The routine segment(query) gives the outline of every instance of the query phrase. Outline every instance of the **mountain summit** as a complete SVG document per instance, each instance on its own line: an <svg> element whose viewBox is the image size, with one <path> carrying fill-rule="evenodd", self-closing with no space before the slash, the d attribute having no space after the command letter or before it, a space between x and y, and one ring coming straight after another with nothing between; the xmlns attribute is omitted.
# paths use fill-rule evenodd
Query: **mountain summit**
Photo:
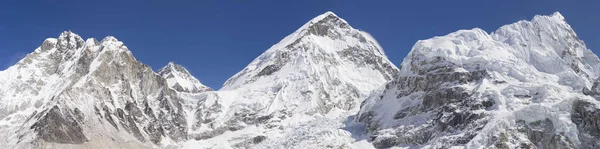
<svg viewBox="0 0 600 149"><path fill-rule="evenodd" d="M92 38L85 41L77 34L67 31L56 38L47 38L41 46L10 68L0 72L0 138L2 146L9 148L145 148L176 145L172 142L187 140L187 133L186 114L183 109L181 99L176 91L170 89L166 80L157 74L149 67L137 61L129 50L122 42L111 36L107 37L100 42Z"/></svg>
<svg viewBox="0 0 600 149"><path fill-rule="evenodd" d="M522 21L504 26L490 34L480 29L462 30L444 36L418 41L402 64L399 76L377 91L365 101L359 114L359 120L367 125L367 129L372 135L374 145L380 149L395 146L412 146L422 148L447 148L456 147L481 148L598 148L600 135L597 123L590 119L597 118L599 111L597 100L585 94L593 94L597 85L592 86L600 73L600 61L576 35L559 12L549 16L536 16L530 21Z"/></svg>
<svg viewBox="0 0 600 149"><path fill-rule="evenodd" d="M362 100L374 89L391 80L398 70L387 58L378 44L369 34L351 27L345 20L330 12L327 12L314 18L294 32L264 52L238 73L226 81L221 91L208 93L202 101L197 112L197 117L204 117L196 122L197 130L192 132L199 140L212 139L222 139L241 146L248 146L255 143L246 143L254 137L262 137L266 142L279 141L278 136L266 134L291 128L295 125L304 123L301 119L314 118L323 118L335 123L328 127L342 124L344 120L338 120L330 117L343 117L348 114L357 111ZM244 138L230 138L220 135L228 130L250 137ZM301 147L300 143L287 143L287 146L269 146L277 148ZM325 143L312 146L319 148L327 145ZM214 144L214 141L204 141L200 143ZM253 129L252 133L245 132L248 129ZM323 115L330 115L329 119Z"/></svg>
<svg viewBox="0 0 600 149"><path fill-rule="evenodd" d="M169 62L166 66L160 69L157 73L161 76L166 79L169 86L177 91L181 92L196 93L213 90L208 87L204 85L197 79L189 73L189 71L182 66L174 63L175 62Z"/></svg>
<svg viewBox="0 0 600 149"><path fill-rule="evenodd" d="M85 40L71 31L62 32L58 38L48 38L34 51L14 65L0 72L0 146L7 148L299 148L383 148L398 147L421 148L600 148L600 60L577 36L564 17L558 12L548 16L535 16L531 21L521 21L501 27L492 33L476 28L418 41L398 68L390 62L376 40L367 33L353 28L348 22L331 12L327 12L314 18L261 54L243 69L226 81L220 90L214 91L204 85L182 66L171 62L157 72L136 60L124 43L109 35L100 41L92 38Z"/></svg>
<svg viewBox="0 0 600 149"><path fill-rule="evenodd" d="M375 88L392 78L398 70L386 57L375 40L363 32L352 28L346 22L330 11L315 18L295 32L270 48L253 61L245 68L226 82L222 90L244 90L261 91L265 95L281 93L280 97L258 98L254 99L265 99L264 103L273 103L268 111L285 110L295 111L303 113L326 113L333 108L348 110L358 107L360 97L369 93L371 89Z"/></svg>

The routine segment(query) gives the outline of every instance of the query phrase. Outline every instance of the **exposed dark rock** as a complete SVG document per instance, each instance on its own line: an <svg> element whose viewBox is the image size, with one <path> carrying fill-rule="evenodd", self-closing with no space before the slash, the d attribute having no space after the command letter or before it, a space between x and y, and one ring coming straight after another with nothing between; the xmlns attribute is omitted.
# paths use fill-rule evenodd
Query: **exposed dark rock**
<svg viewBox="0 0 600 149"><path fill-rule="evenodd" d="M157 144L161 142L164 131L157 122L152 122L148 125L150 126L145 127L144 130L149 136L149 140L154 143Z"/></svg>
<svg viewBox="0 0 600 149"><path fill-rule="evenodd" d="M373 115L373 111L365 112L359 116L359 121L366 123L367 130L374 135L373 144L378 148L385 148L400 145L421 145L433 142L444 144L443 146L436 146L443 148L455 145L463 145L467 143L477 135L477 131L481 130L488 122L488 114L475 111L486 110L494 105L493 99L479 99L479 94L456 85L462 84L475 83L488 76L487 71L482 70L467 72L455 72L456 65L448 62L439 56L438 58L420 61L414 61L412 70L421 75L406 77L399 77L386 84L385 89L394 89L398 99L416 92L423 92L421 105L410 107L405 107L396 112L393 118L397 120L401 120L415 116L424 117L430 117L430 120L425 120L425 124L418 124L419 127L398 127L391 131L379 129L378 122L372 120ZM453 136L452 139L437 139L443 136L452 135L456 132L465 132L458 136Z"/></svg>
<svg viewBox="0 0 600 149"><path fill-rule="evenodd" d="M338 39L342 38L340 33L331 31L332 29L337 28L348 28L350 27L347 23L343 22L340 18L336 16L331 14L322 19L317 22L315 22L308 27L308 32L309 34L313 34L319 36L326 36L330 37L334 39Z"/></svg>
<svg viewBox="0 0 600 149"><path fill-rule="evenodd" d="M563 148L574 148L574 146L568 138L563 135L565 134L557 133L555 132L554 125L550 119L541 120L532 122L527 124L523 121L517 121L518 127L518 131L527 135L528 138L531 143L535 144L535 146L540 146L546 149L550 148L554 149Z"/></svg>
<svg viewBox="0 0 600 149"><path fill-rule="evenodd" d="M596 99L600 99L600 78L599 78L595 80L592 87L590 89L586 88L584 88L582 92L583 92L583 94L592 96L596 98Z"/></svg>
<svg viewBox="0 0 600 149"><path fill-rule="evenodd" d="M274 65L270 65L262 69L257 75L257 77L263 76L267 76L272 74L280 69L281 69L282 66L277 64L272 64Z"/></svg>
<svg viewBox="0 0 600 149"><path fill-rule="evenodd" d="M257 136L253 138L253 143L256 144L257 144L263 141L268 137L265 136Z"/></svg>
<svg viewBox="0 0 600 149"><path fill-rule="evenodd" d="M112 117L112 115L108 108L108 107L105 106L103 107L105 119L113 126L115 127L115 129L119 130L119 128L116 123Z"/></svg>
<svg viewBox="0 0 600 149"><path fill-rule="evenodd" d="M398 140L399 138L395 136L389 136L387 137L378 137L374 140L373 141L373 145L377 148L389 148L397 145L400 144L399 140Z"/></svg>
<svg viewBox="0 0 600 149"><path fill-rule="evenodd" d="M383 59L383 57L377 56L371 51L378 51L377 47L373 46L372 46L370 50L363 50L359 47L349 47L347 48L342 51L337 52L340 56L357 65L358 66L364 66L368 65L375 69L383 74L385 78L385 79L390 80L394 77L392 76L384 75L386 74L395 74L399 71L387 63L382 63ZM358 34L357 36L363 37L364 38L362 35Z"/></svg>
<svg viewBox="0 0 600 149"><path fill-rule="evenodd" d="M211 131L200 134L193 134L195 135L194 138L196 140L202 140L211 138L218 135L222 134L228 130L227 128L223 127L218 127L216 128Z"/></svg>
<svg viewBox="0 0 600 149"><path fill-rule="evenodd" d="M572 122L576 125L580 133L579 135L579 139L582 143L582 148L600 148L600 109L594 104L590 102L582 100L577 100L573 102L573 110L571 114L571 118Z"/></svg>
<svg viewBox="0 0 600 149"><path fill-rule="evenodd" d="M514 95L514 97L519 98L530 98L533 96L529 95Z"/></svg>
<svg viewBox="0 0 600 149"><path fill-rule="evenodd" d="M55 106L47 112L44 116L31 126L31 129L34 129L37 133L38 137L42 139L47 142L50 142L66 144L81 144L87 142L87 138L83 133L82 129L80 125L73 117L73 116L63 109L62 111L58 106ZM43 112L39 114L44 114Z"/></svg>
<svg viewBox="0 0 600 149"><path fill-rule="evenodd" d="M129 129L132 133L139 141L144 142L146 141L144 136L141 133L139 129L131 115L130 115L128 116L127 117L127 126L129 126Z"/></svg>
<svg viewBox="0 0 600 149"><path fill-rule="evenodd" d="M503 80L494 80L494 82L492 83L497 84L503 84L507 82Z"/></svg>
<svg viewBox="0 0 600 149"><path fill-rule="evenodd" d="M80 123L82 123L84 119L84 114L77 108L76 107L73 111L73 113L75 116L76 120Z"/></svg>

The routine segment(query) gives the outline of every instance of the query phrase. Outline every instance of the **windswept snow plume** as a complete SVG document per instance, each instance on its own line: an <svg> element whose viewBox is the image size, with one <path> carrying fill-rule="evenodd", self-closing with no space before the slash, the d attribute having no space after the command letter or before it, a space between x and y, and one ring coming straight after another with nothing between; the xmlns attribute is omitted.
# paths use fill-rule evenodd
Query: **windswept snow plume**
<svg viewBox="0 0 600 149"><path fill-rule="evenodd" d="M530 21L522 21L504 26L490 34L480 29L462 30L443 36L417 42L402 64L402 68L398 77L371 95L362 106L358 119L367 125L367 129L373 136L374 147L383 148L395 146L433 148L537 148L599 148L600 130L595 119L600 111L597 100L592 95L597 95L597 83L594 83L600 71L600 61L577 36L559 12L549 16L536 16Z"/></svg>

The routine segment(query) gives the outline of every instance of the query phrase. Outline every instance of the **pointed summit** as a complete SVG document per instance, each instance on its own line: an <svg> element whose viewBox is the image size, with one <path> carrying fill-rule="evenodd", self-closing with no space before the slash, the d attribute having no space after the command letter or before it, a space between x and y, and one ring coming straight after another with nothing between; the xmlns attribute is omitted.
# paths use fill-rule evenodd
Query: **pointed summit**
<svg viewBox="0 0 600 149"><path fill-rule="evenodd" d="M194 122L193 130L199 130L190 134L195 137L208 138L222 134L225 129L236 128L232 131L244 129L248 126L268 126L263 129L287 129L286 121L294 121L291 117L302 116L302 118L323 115L344 115L353 111L357 111L362 101L370 92L393 78L398 70L386 57L374 38L367 34L351 27L346 21L331 12L327 12L312 19L297 30L267 50L253 61L245 68L229 79L219 91L206 93L194 113L204 118ZM270 148L291 148L289 147L266 147ZM320 147L299 147L303 148L322 148ZM274 137L267 140L279 140Z"/></svg>
<svg viewBox="0 0 600 149"><path fill-rule="evenodd" d="M304 25L299 29L300 32L305 31L306 33L315 35L320 36L325 36L335 34L335 32L338 32L339 28L344 29L352 29L350 25L343 19L337 16L337 15L330 11L327 12L316 17L312 19Z"/></svg>
<svg viewBox="0 0 600 149"><path fill-rule="evenodd" d="M559 12L557 11L556 13L555 11L552 15L552 17L556 17L562 20L564 20L565 19L563 15Z"/></svg>
<svg viewBox="0 0 600 149"><path fill-rule="evenodd" d="M208 87L204 85L197 79L189 73L189 71L182 66L177 64L173 62L169 62L165 67L161 68L158 72L159 75L166 79L169 86L175 90L180 92L195 93L212 90Z"/></svg>
<svg viewBox="0 0 600 149"><path fill-rule="evenodd" d="M61 33L57 40L58 42L58 49L61 51L77 49L83 46L84 44L84 40L78 35L74 33L69 30L70 31L65 31Z"/></svg>
<svg viewBox="0 0 600 149"><path fill-rule="evenodd" d="M325 113L334 108L348 110L358 107L361 98L365 96L373 89L392 79L393 76L398 70L385 56L376 41L369 35L356 29L351 28L346 21L331 12L327 12L314 18L300 28L300 32L295 32L267 50L252 62L244 69L232 77L226 82L221 90L242 90L246 89L253 90L263 89L273 93L282 92L290 93L276 99L269 97L256 97L265 100L262 104L284 99L287 105L280 107L270 107L271 110L283 110L314 113ZM331 88L326 84L337 84L343 87ZM313 104L315 103L327 103L325 104ZM296 106L299 108L287 108Z"/></svg>
<svg viewBox="0 0 600 149"><path fill-rule="evenodd" d="M343 19L329 11L312 19L301 27L295 32L285 38L278 43L274 45L258 57L243 70L228 80L224 85L222 89L228 90L240 87L241 85L253 83L260 77L269 76L277 73L285 67L301 67L297 69L293 71L309 71L307 67L323 67L321 65L338 65L343 62L353 65L375 67L375 70L383 75L385 79L391 79L392 74L398 69L387 59L376 40L366 33L353 28ZM290 72L282 72L284 74Z"/></svg>
<svg viewBox="0 0 600 149"><path fill-rule="evenodd" d="M342 18L340 18L334 13L330 11L328 11L310 20L309 23L315 23L320 22L324 20L334 20L334 18L340 19Z"/></svg>
<svg viewBox="0 0 600 149"><path fill-rule="evenodd" d="M566 71L573 71L585 80L594 80L600 76L600 65L597 57L591 50L587 49L585 44L577 35L571 26L566 22L564 17L558 11L550 15L537 15L530 21L521 21L501 27L491 35L495 40L500 41L509 45L514 48L522 54L514 54L519 58L524 60L529 63L532 63L535 68L543 72L554 74ZM580 81L577 83L573 83L569 86L579 89L585 86L591 87L591 83L584 83ZM555 57L560 59L541 58L543 57ZM547 53L545 54L537 54L539 53Z"/></svg>

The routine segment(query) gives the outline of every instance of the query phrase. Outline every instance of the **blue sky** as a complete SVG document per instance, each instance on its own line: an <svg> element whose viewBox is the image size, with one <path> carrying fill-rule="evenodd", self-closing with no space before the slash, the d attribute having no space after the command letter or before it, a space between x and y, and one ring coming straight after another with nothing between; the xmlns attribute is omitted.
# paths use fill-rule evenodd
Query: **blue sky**
<svg viewBox="0 0 600 149"><path fill-rule="evenodd" d="M332 11L349 22L354 27L371 33L380 43L389 57L396 65L400 64L416 41L446 34L457 30L478 27L490 32L503 25L526 19L530 19L536 14L548 15L556 11L560 11L578 34L596 54L600 48L600 10L598 1L521 0L489 1L473 0L449 1L445 0L405 1L392 0L388 1L322 0L286 1L181 1L135 0L115 1L111 0L89 1L22 0L22 1L0 1L0 70L12 65L26 54L31 52L42 43L45 38L58 36L62 31L70 30L86 38L94 38L101 39L108 35L115 36L127 45L137 59L157 69L172 61L184 66L203 83L215 89L220 88L224 81L239 71L260 54L312 18L327 11Z"/></svg>

